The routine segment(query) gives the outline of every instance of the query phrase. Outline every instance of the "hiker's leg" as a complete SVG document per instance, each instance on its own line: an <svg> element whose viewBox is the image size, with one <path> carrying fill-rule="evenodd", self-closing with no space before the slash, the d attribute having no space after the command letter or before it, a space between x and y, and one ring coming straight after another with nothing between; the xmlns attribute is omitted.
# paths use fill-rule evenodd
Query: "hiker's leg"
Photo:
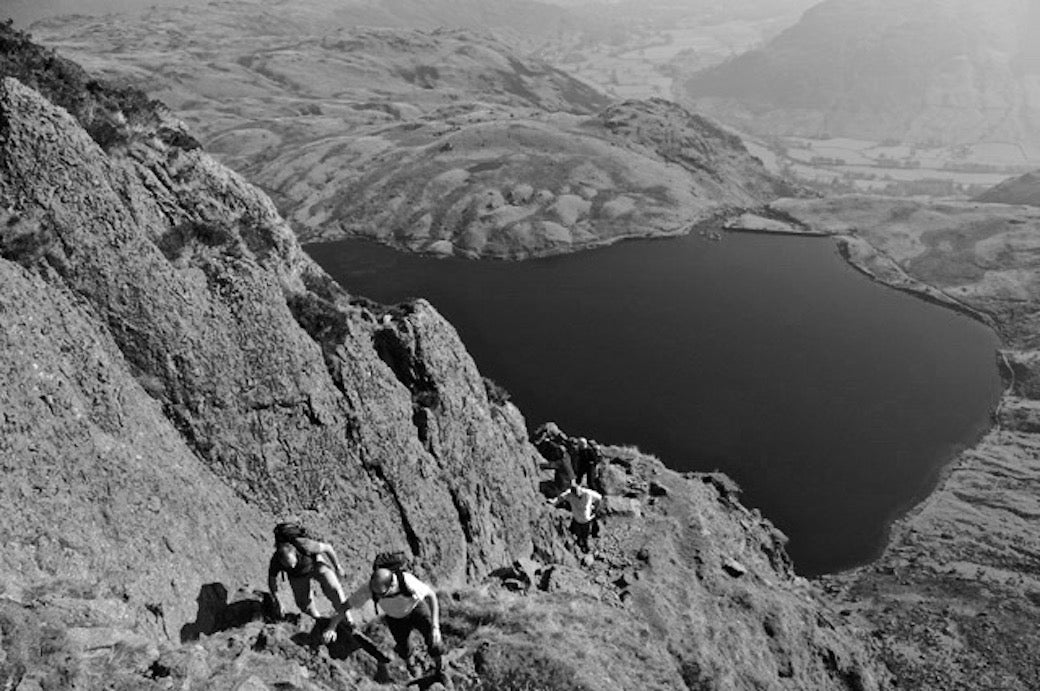
<svg viewBox="0 0 1040 691"><path fill-rule="evenodd" d="M588 524L582 524L576 520L572 519L570 526L570 532L574 535L577 546L583 550L588 552Z"/></svg>
<svg viewBox="0 0 1040 691"><path fill-rule="evenodd" d="M425 601L421 601L412 612L413 625L419 630L422 635L429 654L434 664L434 673L444 688L450 690L455 689L443 657L445 652L442 644L434 643L432 614Z"/></svg>
<svg viewBox="0 0 1040 691"><path fill-rule="evenodd" d="M330 566L324 565L319 568L315 578L325 596L333 606L333 611L326 625L324 636L334 640L336 630L346 617L347 605L345 596L338 578Z"/></svg>
<svg viewBox="0 0 1040 691"><path fill-rule="evenodd" d="M324 565L319 568L315 579L319 584L324 595L331 603L338 613L345 603L346 599L339 580L332 568L328 566Z"/></svg>
<svg viewBox="0 0 1040 691"><path fill-rule="evenodd" d="M435 643L433 633L433 625L432 614L426 602L421 600L412 611L409 616L413 628L419 631L422 636L429 655L434 665L433 673L437 676L441 684L447 689L454 688L443 659L444 650L442 645Z"/></svg>
<svg viewBox="0 0 1040 691"><path fill-rule="evenodd" d="M420 601L412 611L409 616L413 628L419 631L422 636L430 656L436 659L443 653L441 646L435 644L433 637L433 627L432 614L429 607L425 601Z"/></svg>
<svg viewBox="0 0 1040 691"><path fill-rule="evenodd" d="M575 479L575 473L570 459L569 454L565 453L561 462L561 466L563 478L562 479L568 488Z"/></svg>
<svg viewBox="0 0 1040 691"><path fill-rule="evenodd" d="M574 532L576 536L576 540L577 544L582 551L587 552L589 551L589 545L588 543L590 527L590 523L579 523L575 520L575 528Z"/></svg>
<svg viewBox="0 0 1040 691"><path fill-rule="evenodd" d="M598 518L594 517L589 523L590 529L590 535L594 538L598 538L600 533L600 529L599 525Z"/></svg>
<svg viewBox="0 0 1040 691"><path fill-rule="evenodd" d="M412 625L409 617L401 618L395 618L385 615L384 620L395 642L395 651L401 659L407 663L412 653L412 647L410 641L410 634L412 630Z"/></svg>
<svg viewBox="0 0 1040 691"><path fill-rule="evenodd" d="M290 577L289 581L297 606L301 611L315 618L318 618L318 614L312 598L311 581L309 577Z"/></svg>
<svg viewBox="0 0 1040 691"><path fill-rule="evenodd" d="M588 474L588 470L580 455L578 459L573 465L573 468L576 482L580 485Z"/></svg>

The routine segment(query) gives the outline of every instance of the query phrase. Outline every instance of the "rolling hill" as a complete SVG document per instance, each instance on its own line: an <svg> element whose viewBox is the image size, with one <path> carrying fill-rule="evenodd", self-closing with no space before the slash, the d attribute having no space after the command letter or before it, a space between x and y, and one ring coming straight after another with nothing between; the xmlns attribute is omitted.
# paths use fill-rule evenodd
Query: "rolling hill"
<svg viewBox="0 0 1040 691"><path fill-rule="evenodd" d="M539 60L524 56L491 35L462 29L320 28L317 14L291 13L278 4L216 4L201 10L154 10L140 18L50 20L36 25L38 38L67 52L99 74L147 89L189 122L204 146L268 191L304 241L362 235L414 251L517 258L580 249L625 237L679 233L723 211L762 204L787 190L733 137L702 118L660 100L610 106L606 95Z"/></svg>
<svg viewBox="0 0 1040 691"><path fill-rule="evenodd" d="M1034 171L1005 181L975 197L976 201L997 203L1036 206L1040 206L1040 171Z"/></svg>

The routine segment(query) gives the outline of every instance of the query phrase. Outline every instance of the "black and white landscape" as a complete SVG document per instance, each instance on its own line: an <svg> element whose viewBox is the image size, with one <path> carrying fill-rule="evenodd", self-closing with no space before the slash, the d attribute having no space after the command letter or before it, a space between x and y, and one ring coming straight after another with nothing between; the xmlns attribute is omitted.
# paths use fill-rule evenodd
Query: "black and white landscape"
<svg viewBox="0 0 1040 691"><path fill-rule="evenodd" d="M0 522L0 684L9 689L402 689L417 669L394 657L388 676L345 630L334 644L321 643L322 619L275 617L266 589L274 523L297 519L337 548L347 591L366 581L377 552L404 550L412 571L439 592L448 673L456 689L1038 689L1040 546L1035 528L1040 471L1040 199L1037 195L1036 8L1021 0L482 1L478 0L8 1L0 11L0 121ZM569 515L549 506L561 477L531 438L549 420L571 435L600 441L601 531L586 554L569 534ZM369 607L361 627L389 655L395 643Z"/></svg>

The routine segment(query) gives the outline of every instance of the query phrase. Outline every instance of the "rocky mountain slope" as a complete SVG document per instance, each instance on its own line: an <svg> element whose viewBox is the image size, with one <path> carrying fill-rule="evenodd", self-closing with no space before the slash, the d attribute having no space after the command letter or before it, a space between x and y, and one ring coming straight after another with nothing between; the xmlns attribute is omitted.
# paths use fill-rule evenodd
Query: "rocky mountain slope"
<svg viewBox="0 0 1040 691"><path fill-rule="evenodd" d="M994 203L1000 203L1018 205L1040 206L1040 171L1036 171L1006 180L977 196L975 201Z"/></svg>
<svg viewBox="0 0 1040 691"><path fill-rule="evenodd" d="M856 196L821 200L782 200L772 209L795 223L786 229L838 235L845 254L853 264L876 279L979 318L998 330L1006 347L998 359L1009 385L995 416L995 428L954 460L941 487L894 528L890 545L878 563L835 579L831 585L847 599L849 607L868 618L903 689L1032 689L1040 686L1040 669L1035 665L1040 644L1035 624L1040 616L1040 582L1037 578L1040 548L1034 524L1037 513L1037 487L1040 482L1040 301L1040 210L1034 207L973 203L938 203Z"/></svg>
<svg viewBox="0 0 1040 691"><path fill-rule="evenodd" d="M78 119L8 75L0 84L0 365L5 373L0 420L0 459L7 481L0 491L6 557L0 565L0 682L10 688L371 688L371 662L347 648L316 648L308 622L264 623L256 588L264 582L269 528L277 517L297 514L335 544L354 583L377 550L399 547L414 555L417 572L437 584L446 602L445 627L461 689L885 688L889 677L856 625L834 610L815 586L795 576L783 552L783 538L759 515L742 507L723 478L678 475L633 451L613 449L606 534L593 558L578 561L565 539L565 517L543 508L538 461L519 412L484 381L451 326L423 300L387 308L349 295L311 263L267 197L204 153L158 105L146 117L128 118L105 83L91 86L115 131L90 137L88 109ZM508 594L484 579L518 559L537 579L530 595ZM26 61L4 70L46 84ZM44 91L64 94L73 84L56 78Z"/></svg>
<svg viewBox="0 0 1040 691"><path fill-rule="evenodd" d="M877 141L888 139L931 145L988 142L1027 142L1034 145L1040 140L1040 106L1036 97L1040 74L1036 50L1040 33L1040 13L1034 4L1015 0L981 3L964 0L869 0L828 0L807 11L799 22L761 48L742 55L723 65L692 75L682 87L682 101L721 119L763 133L817 137L847 137Z"/></svg>
<svg viewBox="0 0 1040 691"><path fill-rule="evenodd" d="M766 172L737 139L703 119L665 102L630 102L610 107L604 94L485 35L465 31L337 28L335 16L319 28L315 15L289 16L281 5L258 3L216 4L201 11L156 10L141 18L47 21L33 27L38 37L83 62L93 71L146 87L194 125L200 140L223 161L266 189L304 241L360 235L414 251L517 258L578 249L636 235L679 233L723 211L757 205L792 190Z"/></svg>

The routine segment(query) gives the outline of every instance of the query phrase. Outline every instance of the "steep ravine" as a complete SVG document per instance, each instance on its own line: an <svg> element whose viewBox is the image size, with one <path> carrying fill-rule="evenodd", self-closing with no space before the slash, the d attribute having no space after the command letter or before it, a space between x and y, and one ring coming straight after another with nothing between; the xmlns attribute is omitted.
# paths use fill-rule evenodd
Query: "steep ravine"
<svg viewBox="0 0 1040 691"><path fill-rule="evenodd" d="M0 85L0 327L5 384L0 395L0 456L5 476L0 501L6 558L0 562L0 682L10 688L368 688L371 668L360 653L340 662L309 648L308 624L244 622L256 618L271 525L279 516L297 514L334 542L355 581L376 550L400 546L416 555L417 570L445 593L447 633L461 688L790 688L874 689L887 687L888 675L865 636L810 583L793 575L780 536L763 517L742 507L723 478L678 475L634 451L614 450L611 509L597 558L580 564L565 545L563 517L540 507L538 459L519 411L490 390L450 325L422 300L388 309L351 297L310 262L266 196L201 152L159 109L157 126L137 122L102 149L71 115L10 77ZM541 588L521 596L486 583L489 573L518 559L539 570Z"/></svg>

